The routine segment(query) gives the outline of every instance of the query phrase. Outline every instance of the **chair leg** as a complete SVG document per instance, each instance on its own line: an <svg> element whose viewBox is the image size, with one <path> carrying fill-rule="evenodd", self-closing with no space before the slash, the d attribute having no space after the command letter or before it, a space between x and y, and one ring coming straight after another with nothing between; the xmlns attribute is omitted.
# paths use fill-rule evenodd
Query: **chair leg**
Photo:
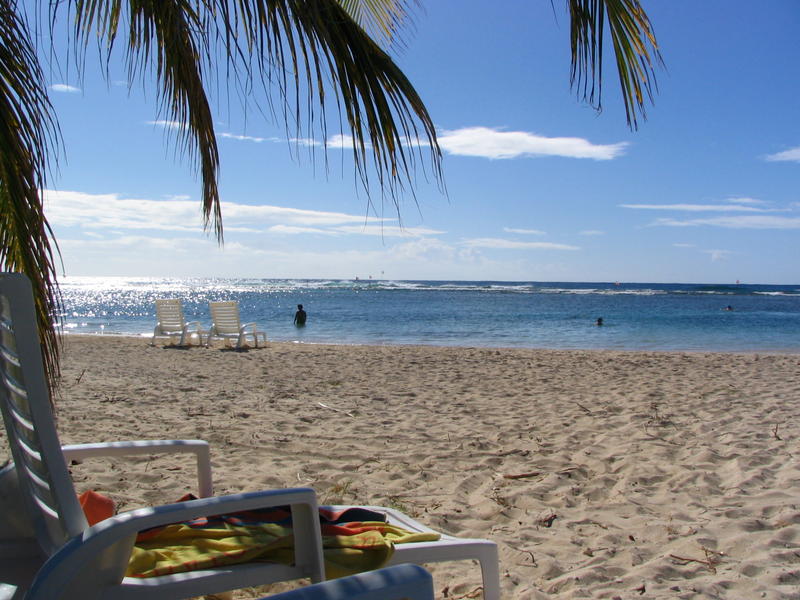
<svg viewBox="0 0 800 600"><path fill-rule="evenodd" d="M482 574L483 586L483 596L484 600L500 600L500 584L498 560L495 551L495 555L493 559L488 559L488 557L481 557L480 564Z"/></svg>

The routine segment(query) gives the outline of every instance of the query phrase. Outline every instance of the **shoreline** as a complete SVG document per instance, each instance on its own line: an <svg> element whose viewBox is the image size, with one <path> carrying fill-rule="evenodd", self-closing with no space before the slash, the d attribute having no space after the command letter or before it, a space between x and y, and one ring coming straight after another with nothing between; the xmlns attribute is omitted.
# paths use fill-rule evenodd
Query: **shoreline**
<svg viewBox="0 0 800 600"><path fill-rule="evenodd" d="M514 346L451 345L387 343L380 344L367 342L359 343L290 340L274 340L268 339L268 345L282 344L316 346L369 347L437 348L446 349L482 349L506 351L543 351L566 352L610 352L633 353L672 353L736 355L777 355L800 356L800 349L744 350L662 349L591 348L565 348ZM62 338L84 337L93 339L110 338L119 338L135 340L148 340L152 337L151 333L134 334L130 333L97 333L71 332L59 331ZM155 346L167 346L165 338L158 338ZM192 348L203 348L193 344ZM217 348L220 342L216 340Z"/></svg>
<svg viewBox="0 0 800 600"><path fill-rule="evenodd" d="M661 598L698 600L710 597L785 599L796 597L800 543L800 467L794 457L800 442L800 361L797 355L510 349L416 346L358 346L276 343L247 352L150 346L145 338L67 335L56 411L62 444L132 439L205 438L211 445L216 494L299 486L314 487L321 503L367 504L397 507L435 529L461 536L493 539L499 548L503 597L516 600L633 597ZM94 460L70 466L79 493L89 488L111 496L122 510L171 502L194 489L194 466L176 457L148 456L108 461ZM468 597L480 584L477 567L466 561L430 565L438 597ZM238 592L236 598L256 597L259 593Z"/></svg>

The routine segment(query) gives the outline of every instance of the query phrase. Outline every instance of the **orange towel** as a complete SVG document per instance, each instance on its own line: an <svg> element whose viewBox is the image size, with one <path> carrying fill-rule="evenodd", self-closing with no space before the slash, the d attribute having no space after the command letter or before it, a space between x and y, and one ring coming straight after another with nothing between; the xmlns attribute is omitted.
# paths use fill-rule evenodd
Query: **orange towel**
<svg viewBox="0 0 800 600"><path fill-rule="evenodd" d="M96 492L90 490L85 492L78 497L79 502L89 525L91 526L114 515L115 513L115 504L113 500Z"/></svg>

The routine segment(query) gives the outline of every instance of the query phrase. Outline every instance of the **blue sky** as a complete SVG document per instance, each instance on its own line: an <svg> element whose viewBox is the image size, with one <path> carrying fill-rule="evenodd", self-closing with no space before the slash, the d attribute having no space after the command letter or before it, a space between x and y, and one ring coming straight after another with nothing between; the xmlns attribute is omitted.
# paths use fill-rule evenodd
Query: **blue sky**
<svg viewBox="0 0 800 600"><path fill-rule="evenodd" d="M528 1L426 0L396 58L424 100L438 128L443 151L447 196L419 170L416 197L401 198L402 228L390 203L368 213L367 198L355 180L348 151L330 145L327 158L288 141L282 122L240 110L236 100L216 102L225 242L223 249L202 230L199 181L190 163L169 141L169 130L158 110L154 84L128 86L122 63L111 62L108 82L90 54L84 79L78 79L66 58L48 74L66 152L45 193L46 210L60 247L66 275L271 277L574 281L798 283L800 226L800 84L796 75L800 5L794 0L774 0L761 4L736 0L645 0L667 67L658 72L659 92L636 133L627 128L613 63L606 62L602 114L579 101L569 87L568 19L560 1Z"/></svg>

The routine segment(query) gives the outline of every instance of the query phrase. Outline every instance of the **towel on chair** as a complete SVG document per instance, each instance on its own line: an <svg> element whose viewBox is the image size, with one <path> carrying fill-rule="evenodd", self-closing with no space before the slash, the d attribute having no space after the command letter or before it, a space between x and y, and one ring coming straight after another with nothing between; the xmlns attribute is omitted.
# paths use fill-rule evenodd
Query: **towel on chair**
<svg viewBox="0 0 800 600"><path fill-rule="evenodd" d="M195 520L150 529L139 533L125 575L135 577L150 577L254 561L260 561L292 564L294 560L294 548L290 511L287 507L200 518ZM378 520L364 521L334 522L338 518L351 518L355 515L384 517L380 513L364 512L337 514L321 509L321 527L326 578L334 578L376 569L385 565L394 552L394 544L438 540L439 534L427 532L419 533L409 531Z"/></svg>

